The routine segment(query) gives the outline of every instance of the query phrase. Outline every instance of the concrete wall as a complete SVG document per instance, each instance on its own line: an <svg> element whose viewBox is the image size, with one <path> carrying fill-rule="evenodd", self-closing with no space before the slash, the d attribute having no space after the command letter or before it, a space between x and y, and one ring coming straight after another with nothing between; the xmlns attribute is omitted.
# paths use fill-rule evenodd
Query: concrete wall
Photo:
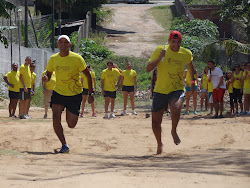
<svg viewBox="0 0 250 188"><path fill-rule="evenodd" d="M32 60L36 60L36 68L35 73L37 74L36 87L40 85L41 81L41 77L42 73L45 69L48 61L50 57L53 53L42 49L36 48L26 48L21 46L20 50L21 54L19 59L19 46L13 43L12 48L13 50L12 55L12 59L13 64L14 62L18 63L20 68L20 63L24 65L25 59L27 56L31 56ZM3 44L1 42L0 44L0 73L5 74L11 70L11 48L5 48Z"/></svg>

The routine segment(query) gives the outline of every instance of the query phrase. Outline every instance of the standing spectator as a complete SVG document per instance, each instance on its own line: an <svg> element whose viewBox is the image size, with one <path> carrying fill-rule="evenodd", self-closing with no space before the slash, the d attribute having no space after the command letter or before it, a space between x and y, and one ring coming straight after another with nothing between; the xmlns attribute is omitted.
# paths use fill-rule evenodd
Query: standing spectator
<svg viewBox="0 0 250 188"><path fill-rule="evenodd" d="M228 71L226 74L226 87L228 91L230 99L230 114L233 115L234 113L234 108L233 93L233 85L231 80L232 76L232 71Z"/></svg>
<svg viewBox="0 0 250 188"><path fill-rule="evenodd" d="M20 96L19 111L20 115L19 118L22 119L28 119L32 118L28 115L29 105L29 104L31 97L31 73L29 65L31 64L32 60L30 56L27 56L25 60L25 64L21 65L20 70L19 68L20 78Z"/></svg>
<svg viewBox="0 0 250 188"><path fill-rule="evenodd" d="M242 80L244 81L243 89L244 99L244 107L245 111L244 114L250 114L249 107L250 109L250 62L248 62L246 66L248 68L246 69L245 70L243 74Z"/></svg>
<svg viewBox="0 0 250 188"><path fill-rule="evenodd" d="M42 79L43 92L44 98L44 105L45 113L43 118L46 119L47 119L48 115L47 116L48 112L48 109L50 105L52 93L56 83L56 76L54 70L49 81L47 82L46 82ZM42 77L46 74L47 70L46 70L42 73Z"/></svg>
<svg viewBox="0 0 250 188"><path fill-rule="evenodd" d="M34 72L36 67L35 60L30 64L31 78L31 98L27 100L29 100L29 103L28 112L30 108L30 104L31 102L32 96L34 96L35 92L35 85L36 77L36 73ZM29 116L30 118L32 117L30 116Z"/></svg>
<svg viewBox="0 0 250 188"><path fill-rule="evenodd" d="M242 97L243 95L243 88L242 84L241 79L243 75L243 73L240 68L240 66L239 64L235 64L234 69L234 73L232 75L233 90L234 102L236 112L235 113L236 115L239 114L238 106L238 102L239 103L241 111L240 114L244 114L243 109Z"/></svg>
<svg viewBox="0 0 250 188"><path fill-rule="evenodd" d="M66 35L61 35L58 39L57 46L60 52L51 56L46 67L47 71L43 77L44 81L49 81L54 70L55 71L56 79L56 84L53 91L51 99L51 103L53 114L53 127L56 134L62 145L59 153L69 153L70 149L66 142L61 121L61 115L66 107L66 120L68 127L73 129L76 125L78 121L79 114L82 98L82 88L81 83L79 77L81 71L87 76L89 89L89 95L88 102L90 103L94 100L93 96L92 81L91 76L86 66L84 59L79 55L69 50L72 45L68 36Z"/></svg>
<svg viewBox="0 0 250 188"><path fill-rule="evenodd" d="M110 101L111 103L111 109L110 118L114 118L116 117L114 113L115 102L116 94L116 88L117 84L119 87L119 83L121 79L121 75L118 69L117 68L113 68L113 62L109 61L107 64L107 69L103 70L102 72L101 79L101 83L102 95L104 96L105 102L105 114L103 118L106 119L108 118L108 108ZM118 82L117 81L117 77L119 77Z"/></svg>
<svg viewBox="0 0 250 188"><path fill-rule="evenodd" d="M19 76L18 65L17 63L13 63L12 66L12 70L5 75L3 79L9 87L8 88L10 101L9 106L9 117L16 117L15 114L16 109L19 98Z"/></svg>
<svg viewBox="0 0 250 188"><path fill-rule="evenodd" d="M84 110L87 99L88 93L88 86L87 77L82 73L81 75L80 73L81 82L83 87L82 98L82 106L81 110L80 117L83 117ZM96 93L96 85L95 74L93 70L92 69L88 63L87 68L89 71L91 75L94 90ZM96 117L94 101L91 103L92 113L92 117Z"/></svg>
<svg viewBox="0 0 250 188"><path fill-rule="evenodd" d="M201 104L200 105L201 109L200 111L204 110L203 109L203 105L205 101L205 111L207 111L208 107L208 72L209 68L206 66L203 73L201 81L201 102L200 100Z"/></svg>
<svg viewBox="0 0 250 188"><path fill-rule="evenodd" d="M208 82L208 100L210 107L210 112L211 113L207 114L213 116L213 86L212 82Z"/></svg>
<svg viewBox="0 0 250 188"><path fill-rule="evenodd" d="M127 114L126 108L127 106L127 102L128 96L129 94L131 104L132 112L133 115L137 115L136 111L135 113L134 98L134 94L135 88L133 87L136 87L136 92L137 90L137 83L136 76L137 74L135 70L132 70L132 66L131 62L128 62L126 66L126 70L125 70L122 72L121 83L120 83L122 87L123 94L124 100L124 107L123 111L121 115L123 116Z"/></svg>
<svg viewBox="0 0 250 188"><path fill-rule="evenodd" d="M184 78L186 86L186 111L183 113L186 115L190 114L189 113L189 104L191 95L193 95L193 108L194 112L192 112L196 115L198 114L196 110L197 106L197 102L198 86L197 82L198 78L198 75L197 70L194 70L195 86L195 90L192 94L191 89L191 78L190 74L188 70L185 70L184 74Z"/></svg>
<svg viewBox="0 0 250 188"><path fill-rule="evenodd" d="M226 87L223 76L223 73L221 69L215 66L215 62L213 60L209 60L211 61L208 61L208 66L210 69L208 75L209 78L208 81L213 83L213 100L215 112L215 114L214 118L223 118L223 113L222 115L223 109L223 99ZM220 115L218 115L219 111L220 109Z"/></svg>
<svg viewBox="0 0 250 188"><path fill-rule="evenodd" d="M180 32L176 31L171 31L168 41L169 45L162 45L157 47L154 51L149 60L149 62L146 68L146 71L149 72L157 67L157 79L153 94L152 115L152 127L157 143L157 153L155 153L159 155L163 152L162 133L162 126L161 128L163 114L170 103L172 126L171 133L174 143L177 145L181 143L181 141L177 133L177 128L180 117L181 110L184 100L185 93L184 90L184 81L183 77L185 64L190 72L191 82L191 91L194 92L195 88L195 83L193 61L192 63L193 57L191 51L181 47L182 40L182 36Z"/></svg>

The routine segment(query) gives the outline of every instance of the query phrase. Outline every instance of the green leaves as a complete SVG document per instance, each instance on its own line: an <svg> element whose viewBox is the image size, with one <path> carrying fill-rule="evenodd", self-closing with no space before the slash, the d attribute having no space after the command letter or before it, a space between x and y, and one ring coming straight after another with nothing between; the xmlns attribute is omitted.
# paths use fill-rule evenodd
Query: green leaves
<svg viewBox="0 0 250 188"><path fill-rule="evenodd" d="M95 41L87 39L82 39L79 49L80 49L80 55L84 57L82 58L88 59L92 59L97 61L101 61L111 56L114 52L109 50L109 49L103 46L97 44Z"/></svg>

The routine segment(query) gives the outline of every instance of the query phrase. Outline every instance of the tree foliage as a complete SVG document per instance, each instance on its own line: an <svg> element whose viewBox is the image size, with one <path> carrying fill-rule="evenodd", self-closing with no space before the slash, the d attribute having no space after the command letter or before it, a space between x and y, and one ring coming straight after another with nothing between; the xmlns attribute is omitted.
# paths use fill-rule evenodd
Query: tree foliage
<svg viewBox="0 0 250 188"><path fill-rule="evenodd" d="M10 16L8 11L11 10L15 9L16 8L15 5L14 5L11 3L5 0L0 0L0 17L9 18ZM4 43L4 44L7 49L8 45L8 40L4 34L3 33L4 30L6 30L6 28L3 29L2 27L0 30L0 42Z"/></svg>
<svg viewBox="0 0 250 188"><path fill-rule="evenodd" d="M62 18L63 19L83 19L85 15L88 11L93 11L94 8L98 8L99 7L103 4L108 2L108 0L58 0L54 0L55 4L55 9L58 14L60 8L60 4L61 4ZM37 10L39 10L43 15L50 14L51 14L51 0L36 0L35 2Z"/></svg>

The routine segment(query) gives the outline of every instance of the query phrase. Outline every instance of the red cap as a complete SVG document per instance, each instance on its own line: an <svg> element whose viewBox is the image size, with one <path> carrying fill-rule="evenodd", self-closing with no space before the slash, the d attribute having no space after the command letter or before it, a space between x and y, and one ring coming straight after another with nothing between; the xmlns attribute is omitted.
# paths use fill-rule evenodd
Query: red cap
<svg viewBox="0 0 250 188"><path fill-rule="evenodd" d="M174 39L182 39L182 36L180 32L178 31L173 31L170 33L169 40Z"/></svg>

